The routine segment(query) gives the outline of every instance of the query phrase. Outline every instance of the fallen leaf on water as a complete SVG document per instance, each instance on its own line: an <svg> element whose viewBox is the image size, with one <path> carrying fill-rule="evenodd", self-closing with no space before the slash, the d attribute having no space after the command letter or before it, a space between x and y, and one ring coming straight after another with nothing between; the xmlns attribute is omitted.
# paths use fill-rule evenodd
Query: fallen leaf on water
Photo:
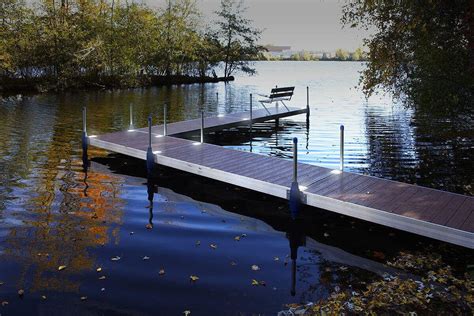
<svg viewBox="0 0 474 316"><path fill-rule="evenodd" d="M247 234L243 233L244 234L241 234L242 239L243 238L247 237Z"/></svg>
<svg viewBox="0 0 474 316"><path fill-rule="evenodd" d="M200 277L193 275L191 275L190 278L190 280L194 282L200 279L198 278Z"/></svg>
<svg viewBox="0 0 474 316"><path fill-rule="evenodd" d="M24 295L24 291L25 290L21 289L19 291L18 289L18 294L20 297Z"/></svg>
<svg viewBox="0 0 474 316"><path fill-rule="evenodd" d="M121 259L121 257L117 256L113 257L110 259L113 261L117 261Z"/></svg>
<svg viewBox="0 0 474 316"><path fill-rule="evenodd" d="M101 288L101 292L104 292L105 290L105 288Z"/></svg>
<svg viewBox="0 0 474 316"><path fill-rule="evenodd" d="M199 240L196 242L196 246L199 246L201 243Z"/></svg>
<svg viewBox="0 0 474 316"><path fill-rule="evenodd" d="M92 219L96 219L99 217L97 216L99 215L95 214L90 218Z"/></svg>
<svg viewBox="0 0 474 316"><path fill-rule="evenodd" d="M261 269L260 268L258 265L252 265L251 268L253 271L257 271Z"/></svg>
<svg viewBox="0 0 474 316"><path fill-rule="evenodd" d="M213 244L210 244L210 247L215 250L216 248L217 250L217 245Z"/></svg>
<svg viewBox="0 0 474 316"><path fill-rule="evenodd" d="M66 269L67 266L63 265L58 267L58 271L62 271L62 270Z"/></svg>
<svg viewBox="0 0 474 316"><path fill-rule="evenodd" d="M238 264L236 262L232 261L229 263L233 266L236 266Z"/></svg>
<svg viewBox="0 0 474 316"><path fill-rule="evenodd" d="M325 238L326 236L326 238L330 236L328 232L327 234L325 231L324 236Z"/></svg>
<svg viewBox="0 0 474 316"><path fill-rule="evenodd" d="M4 282L2 281L0 281L0 286L4 285Z"/></svg>
<svg viewBox="0 0 474 316"><path fill-rule="evenodd" d="M274 261L279 261L279 257L274 257Z"/></svg>
<svg viewBox="0 0 474 316"><path fill-rule="evenodd" d="M44 295L40 297L43 299L41 300L46 300L48 298Z"/></svg>
<svg viewBox="0 0 474 316"><path fill-rule="evenodd" d="M186 310L182 313L186 316L187 316L191 314L191 311L187 310Z"/></svg>
<svg viewBox="0 0 474 316"><path fill-rule="evenodd" d="M10 303L7 301L2 301L1 305L4 306L6 306Z"/></svg>
<svg viewBox="0 0 474 316"><path fill-rule="evenodd" d="M87 300L87 296L84 296L80 297L80 300L83 301Z"/></svg>
<svg viewBox="0 0 474 316"><path fill-rule="evenodd" d="M145 256L144 255L143 260L148 260L151 258L147 256Z"/></svg>
<svg viewBox="0 0 474 316"><path fill-rule="evenodd" d="M264 286L266 286L266 282L264 281L259 281L259 285Z"/></svg>
<svg viewBox="0 0 474 316"><path fill-rule="evenodd" d="M258 286L259 284L259 282L257 280L253 279L252 280L252 285L254 286Z"/></svg>
<svg viewBox="0 0 474 316"><path fill-rule="evenodd" d="M343 271L347 271L349 269L345 266L341 266L340 265L339 270Z"/></svg>
<svg viewBox="0 0 474 316"><path fill-rule="evenodd" d="M134 235L134 234L133 230L131 233L130 231L130 235Z"/></svg>
<svg viewBox="0 0 474 316"><path fill-rule="evenodd" d="M146 227L146 229L150 230L154 227L150 224L148 224L144 227Z"/></svg>
<svg viewBox="0 0 474 316"><path fill-rule="evenodd" d="M241 236L237 236L233 239L236 241L240 241Z"/></svg>
<svg viewBox="0 0 474 316"><path fill-rule="evenodd" d="M165 274L165 270L164 269L160 269L159 274L160 275L164 275Z"/></svg>
<svg viewBox="0 0 474 316"><path fill-rule="evenodd" d="M102 269L103 268L99 267L96 269L96 273L97 271L98 273L102 271Z"/></svg>
<svg viewBox="0 0 474 316"><path fill-rule="evenodd" d="M105 280L106 278L106 276L103 276L99 277L99 280Z"/></svg>

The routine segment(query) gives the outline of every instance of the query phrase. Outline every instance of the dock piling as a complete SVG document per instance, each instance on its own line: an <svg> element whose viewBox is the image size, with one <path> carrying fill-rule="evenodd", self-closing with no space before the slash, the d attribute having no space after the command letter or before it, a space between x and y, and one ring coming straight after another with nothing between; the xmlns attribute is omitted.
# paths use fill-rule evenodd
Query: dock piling
<svg viewBox="0 0 474 316"><path fill-rule="evenodd" d="M146 158L146 160L147 174L149 179L152 175L152 173L154 165L154 155L152 149L152 134L151 130L152 126L152 118L151 113L148 118L148 131L149 141Z"/></svg>
<svg viewBox="0 0 474 316"><path fill-rule="evenodd" d="M344 125L341 125L340 128L340 170L343 171L344 169Z"/></svg>
<svg viewBox="0 0 474 316"><path fill-rule="evenodd" d="M167 136L167 106L165 103L163 110L163 135L166 136Z"/></svg>
<svg viewBox="0 0 474 316"><path fill-rule="evenodd" d="M309 86L306 87L307 101L307 106L306 104L307 108L307 117L309 117L310 112L309 97L310 97L309 94Z"/></svg>
<svg viewBox="0 0 474 316"><path fill-rule="evenodd" d="M289 194L289 203L291 218L295 219L298 215L301 202L301 194L298 183L297 178L298 177L297 170L298 159L297 156L297 146L298 140L295 136L293 139L293 182L292 182Z"/></svg>
<svg viewBox="0 0 474 316"><path fill-rule="evenodd" d="M201 114L201 121L200 138L200 142L203 143L204 143L204 112L202 109Z"/></svg>
<svg viewBox="0 0 474 316"><path fill-rule="evenodd" d="M250 120L249 127L251 133L252 131L253 115L253 95L254 94L250 93Z"/></svg>

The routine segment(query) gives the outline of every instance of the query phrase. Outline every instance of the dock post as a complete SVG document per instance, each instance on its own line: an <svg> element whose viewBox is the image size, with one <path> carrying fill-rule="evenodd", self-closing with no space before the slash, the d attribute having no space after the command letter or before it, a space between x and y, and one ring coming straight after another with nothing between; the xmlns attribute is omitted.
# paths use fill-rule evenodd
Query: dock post
<svg viewBox="0 0 474 316"><path fill-rule="evenodd" d="M253 95L254 94L250 93L250 124L249 122L250 134L252 131L253 114Z"/></svg>
<svg viewBox="0 0 474 316"><path fill-rule="evenodd" d="M297 146L298 140L295 136L293 139L293 182L292 182L289 194L289 203L291 218L295 219L298 215L301 202L301 194L298 183L297 178Z"/></svg>
<svg viewBox="0 0 474 316"><path fill-rule="evenodd" d="M167 106L165 103L163 111L163 135L166 136L167 136Z"/></svg>
<svg viewBox="0 0 474 316"><path fill-rule="evenodd" d="M306 87L307 93L307 116L308 118L310 113L309 98L309 86Z"/></svg>
<svg viewBox="0 0 474 316"><path fill-rule="evenodd" d="M146 160L147 174L148 178L151 178L154 165L154 155L152 149L152 135L151 131L152 123L152 118L151 114L148 118L148 130L149 142L147 151Z"/></svg>
<svg viewBox="0 0 474 316"><path fill-rule="evenodd" d="M134 128L133 123L133 103L130 103L130 122L129 129L131 132Z"/></svg>
<svg viewBox="0 0 474 316"><path fill-rule="evenodd" d="M340 128L340 170L343 171L344 169L344 125L341 125Z"/></svg>
<svg viewBox="0 0 474 316"><path fill-rule="evenodd" d="M82 139L83 159L83 165L85 169L87 169L88 161L88 145L87 126L87 121L86 123L87 115L87 110L85 106L84 105L82 113L83 117L82 116L83 124Z"/></svg>
<svg viewBox="0 0 474 316"><path fill-rule="evenodd" d="M204 143L204 112L202 109L201 114L201 123L200 138L200 142L203 143Z"/></svg>

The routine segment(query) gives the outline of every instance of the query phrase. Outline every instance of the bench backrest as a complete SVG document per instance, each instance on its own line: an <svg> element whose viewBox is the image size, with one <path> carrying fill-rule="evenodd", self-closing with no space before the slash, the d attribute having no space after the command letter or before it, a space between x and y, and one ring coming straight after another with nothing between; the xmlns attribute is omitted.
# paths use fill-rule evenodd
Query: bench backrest
<svg viewBox="0 0 474 316"><path fill-rule="evenodd" d="M272 89L269 97L270 99L281 98L286 98L291 99L292 96L294 91L295 87L282 87L280 88L274 88Z"/></svg>

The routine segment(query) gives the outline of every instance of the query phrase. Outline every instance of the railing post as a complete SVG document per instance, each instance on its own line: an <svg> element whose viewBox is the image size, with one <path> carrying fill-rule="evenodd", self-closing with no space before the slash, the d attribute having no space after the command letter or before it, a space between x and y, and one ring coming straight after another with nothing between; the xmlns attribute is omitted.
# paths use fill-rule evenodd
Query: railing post
<svg viewBox="0 0 474 316"><path fill-rule="evenodd" d="M167 106L165 103L163 111L163 135L166 136L167 136Z"/></svg>
<svg viewBox="0 0 474 316"><path fill-rule="evenodd" d="M200 138L200 142L203 143L204 143L204 112L202 109L201 114L201 125Z"/></svg>
<svg viewBox="0 0 474 316"><path fill-rule="evenodd" d="M152 125L152 117L153 116L149 115L148 120L148 130L149 142L147 151L146 162L147 172L148 178L151 178L154 165L154 155L152 149L152 131L151 133Z"/></svg>
<svg viewBox="0 0 474 316"><path fill-rule="evenodd" d="M343 171L344 169L344 125L341 125L340 128L340 170Z"/></svg>
<svg viewBox="0 0 474 316"><path fill-rule="evenodd" d="M295 219L298 215L301 202L301 194L297 180L298 175L297 174L297 147L298 139L294 137L293 142L293 179L290 190L289 195L289 203L291 218Z"/></svg>
<svg viewBox="0 0 474 316"><path fill-rule="evenodd" d="M133 103L130 103L130 121L129 130L133 130L134 129L133 122Z"/></svg>

